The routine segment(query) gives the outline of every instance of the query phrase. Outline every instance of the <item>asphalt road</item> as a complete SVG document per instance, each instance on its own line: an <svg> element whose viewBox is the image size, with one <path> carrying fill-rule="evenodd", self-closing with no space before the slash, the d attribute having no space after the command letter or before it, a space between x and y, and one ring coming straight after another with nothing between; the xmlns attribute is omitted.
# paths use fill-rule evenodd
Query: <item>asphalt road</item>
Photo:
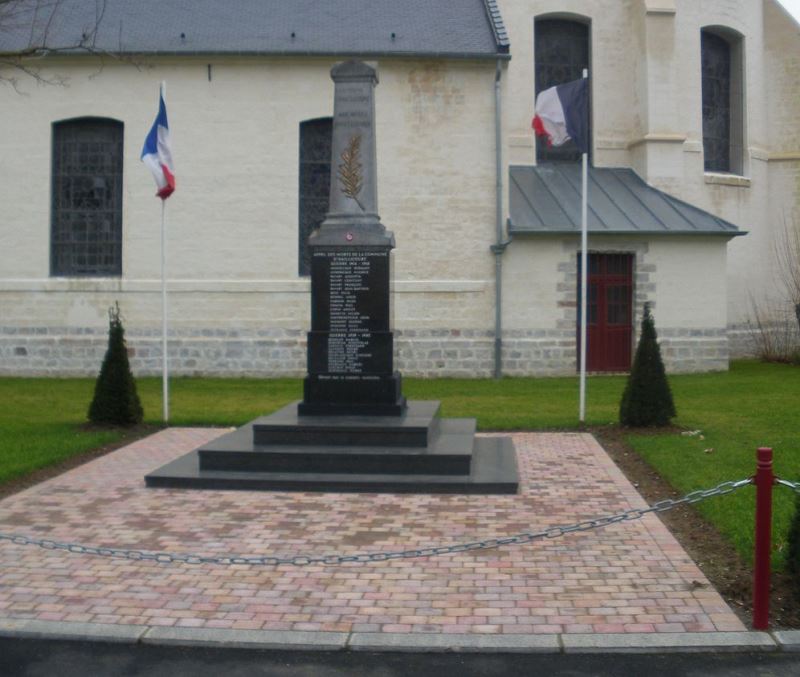
<svg viewBox="0 0 800 677"><path fill-rule="evenodd" d="M785 677L800 674L800 654L757 653L639 654L602 654L580 655L546 654L480 654L434 653L423 654L338 652L261 651L39 640L0 639L0 676L5 677L102 677L109 676L230 677L259 676L282 677L421 677L480 677L530 675L561 675L573 677L638 676L656 677L665 676Z"/></svg>

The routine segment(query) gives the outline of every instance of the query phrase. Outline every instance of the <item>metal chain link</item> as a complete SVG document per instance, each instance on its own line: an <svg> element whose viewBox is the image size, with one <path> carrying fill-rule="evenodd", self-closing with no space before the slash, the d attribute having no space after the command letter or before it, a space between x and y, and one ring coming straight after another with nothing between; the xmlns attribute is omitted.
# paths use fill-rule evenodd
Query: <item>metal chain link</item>
<svg viewBox="0 0 800 677"><path fill-rule="evenodd" d="M800 482L796 483L791 482L787 480L776 478L776 483L787 487L797 493L800 493Z"/></svg>
<svg viewBox="0 0 800 677"><path fill-rule="evenodd" d="M637 508L606 516L585 520L569 525L555 526L534 532L523 532L512 536L492 538L464 543L387 552L371 552L347 555L341 554L280 556L242 556L238 555L206 556L194 554L179 554L81 545L0 532L0 540L6 540L18 545L32 545L51 550L63 550L71 553L165 563L274 566L283 565L307 566L312 564L335 565L353 562L364 563L434 556L478 550L494 549L502 546L526 544L536 540L557 538L571 533L591 530L622 522L634 521L654 512L664 512L683 505L696 503L712 497L725 495L752 483L752 478L724 482L710 489L693 491L679 499L665 499L645 508Z"/></svg>

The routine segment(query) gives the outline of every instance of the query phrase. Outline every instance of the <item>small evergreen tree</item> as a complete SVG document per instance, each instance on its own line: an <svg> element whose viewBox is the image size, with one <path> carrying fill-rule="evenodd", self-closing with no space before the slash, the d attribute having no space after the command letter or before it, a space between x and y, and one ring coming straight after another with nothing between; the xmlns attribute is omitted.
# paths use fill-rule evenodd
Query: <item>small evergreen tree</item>
<svg viewBox="0 0 800 677"><path fill-rule="evenodd" d="M800 601L800 494L796 497L795 504L795 509L788 535L787 568L792 577L792 581L796 600Z"/></svg>
<svg viewBox="0 0 800 677"><path fill-rule="evenodd" d="M662 360L653 318L650 312L649 304L645 304L640 337L633 364L620 405L620 421L623 426L643 427L668 425L670 420L676 413L670 389Z"/></svg>
<svg viewBox="0 0 800 677"><path fill-rule="evenodd" d="M136 384L130 368L124 336L124 330L120 316L118 303L109 310L109 336L108 347L96 382L94 396L87 415L91 422L99 424L108 424L128 426L140 423L143 417L143 411L137 391Z"/></svg>

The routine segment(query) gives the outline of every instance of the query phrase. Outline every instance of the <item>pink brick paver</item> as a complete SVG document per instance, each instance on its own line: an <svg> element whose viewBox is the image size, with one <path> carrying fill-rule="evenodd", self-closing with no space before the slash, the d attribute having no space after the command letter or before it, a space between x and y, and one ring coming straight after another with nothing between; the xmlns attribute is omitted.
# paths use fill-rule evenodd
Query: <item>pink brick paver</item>
<svg viewBox="0 0 800 677"><path fill-rule="evenodd" d="M692 632L741 631L746 629L655 515L644 519L528 544L435 557L360 564L269 567L171 564L102 558L0 542L0 618L240 629L368 632L485 633ZM220 434L219 429L167 429L0 502L0 531L97 546L215 555L318 554L400 550L516 534L644 506L644 501L590 434L514 433L521 479L518 496L453 496L172 490L145 488L144 474Z"/></svg>

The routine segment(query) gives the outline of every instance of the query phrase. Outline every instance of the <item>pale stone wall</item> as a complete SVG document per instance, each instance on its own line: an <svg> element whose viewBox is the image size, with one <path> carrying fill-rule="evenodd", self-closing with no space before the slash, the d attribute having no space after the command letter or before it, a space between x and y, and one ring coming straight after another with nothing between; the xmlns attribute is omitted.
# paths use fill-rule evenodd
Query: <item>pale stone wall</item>
<svg viewBox="0 0 800 677"><path fill-rule="evenodd" d="M800 101L797 74L800 63L800 29L774 0L627 0L499 0L509 33L514 57L508 69L506 91L515 93L508 97L504 118L508 159L515 164L533 164L534 151L529 128L534 91L533 60L533 23L536 16L554 15L591 22L591 49L594 162L600 166L631 166L651 184L738 225L749 234L735 239L728 245L728 322L737 327L749 318L749 296L754 292L775 299L773 243L775 228L790 213L797 222L800 209L800 183L797 176L800 157ZM745 145L743 177L703 173L700 62L700 29L709 26L724 27L739 33L744 39Z"/></svg>
<svg viewBox="0 0 800 677"><path fill-rule="evenodd" d="M634 254L635 331L645 302L652 302L665 362L671 372L701 371L727 368L728 346L725 324L725 250L715 238L592 238L592 251ZM176 315L196 318L194 324L186 321L173 326L169 344L171 371L177 374L271 376L301 376L305 370L305 330L297 328L307 319L307 306L295 327L280 327L271 322L247 323L246 318L261 315L265 296L279 297L282 308L303 307L308 297L306 281L279 290L278 284L241 283L209 293L206 284L182 282L169 297ZM573 375L576 365L577 238L519 237L509 249L504 262L507 280L515 281L504 303L503 369L507 375ZM0 331L0 363L5 374L56 374L91 375L97 371L106 345L106 325L89 326L83 319L107 307L119 295L114 288L91 295L97 311L78 289L66 290L57 293L31 293L22 289L5 297L8 304L20 310ZM437 282L396 281L394 297L396 313L404 319L396 331L396 365L408 376L488 377L493 373L494 334L491 327L469 328L462 323L444 324L447 312L491 291L486 283L461 281ZM162 347L157 326L146 329L127 321L131 364L136 374L158 374ZM122 296L127 301L139 300L142 306L124 306L124 312L158 313L160 299L157 283L141 284ZM34 323L36 318L56 318L56 324ZM411 318L415 308L422 314Z"/></svg>
<svg viewBox="0 0 800 677"><path fill-rule="evenodd" d="M5 162L0 170L0 311L3 327L90 332L105 332L108 306L119 300L131 338L155 332L160 324L160 209L152 179L139 160L141 145L155 114L159 80L168 82L167 98L179 188L167 203L170 326L177 333L230 330L253 336L264 330L306 331L309 321L309 283L297 275L298 167L299 122L333 114L332 59L213 58L210 81L206 58L159 59L141 70L122 64L107 64L101 71L90 59L48 62L52 71L69 73L68 87L39 87L24 81L22 97L9 87L0 89L0 101L7 123L0 128L1 155L21 158L23 166ZM387 60L379 64L380 83L376 89L379 203L382 220L396 235L395 269L398 325L409 329L451 327L485 331L492 325L492 258L487 248L494 231L494 64L467 61ZM110 117L124 122L123 273L120 279L49 278L51 123L77 116Z"/></svg>
<svg viewBox="0 0 800 677"><path fill-rule="evenodd" d="M592 252L633 254L634 338L635 345L645 302L651 303L666 366L671 372L684 372L727 369L728 347L726 331L725 247L714 237L663 237L659 238L594 236L589 247ZM576 368L577 274L579 239L547 236L518 236L510 248L505 263L508 278L528 281L524 292L508 298L504 305L504 325L507 329L504 340L506 372L512 374L532 373L550 375L574 373Z"/></svg>

